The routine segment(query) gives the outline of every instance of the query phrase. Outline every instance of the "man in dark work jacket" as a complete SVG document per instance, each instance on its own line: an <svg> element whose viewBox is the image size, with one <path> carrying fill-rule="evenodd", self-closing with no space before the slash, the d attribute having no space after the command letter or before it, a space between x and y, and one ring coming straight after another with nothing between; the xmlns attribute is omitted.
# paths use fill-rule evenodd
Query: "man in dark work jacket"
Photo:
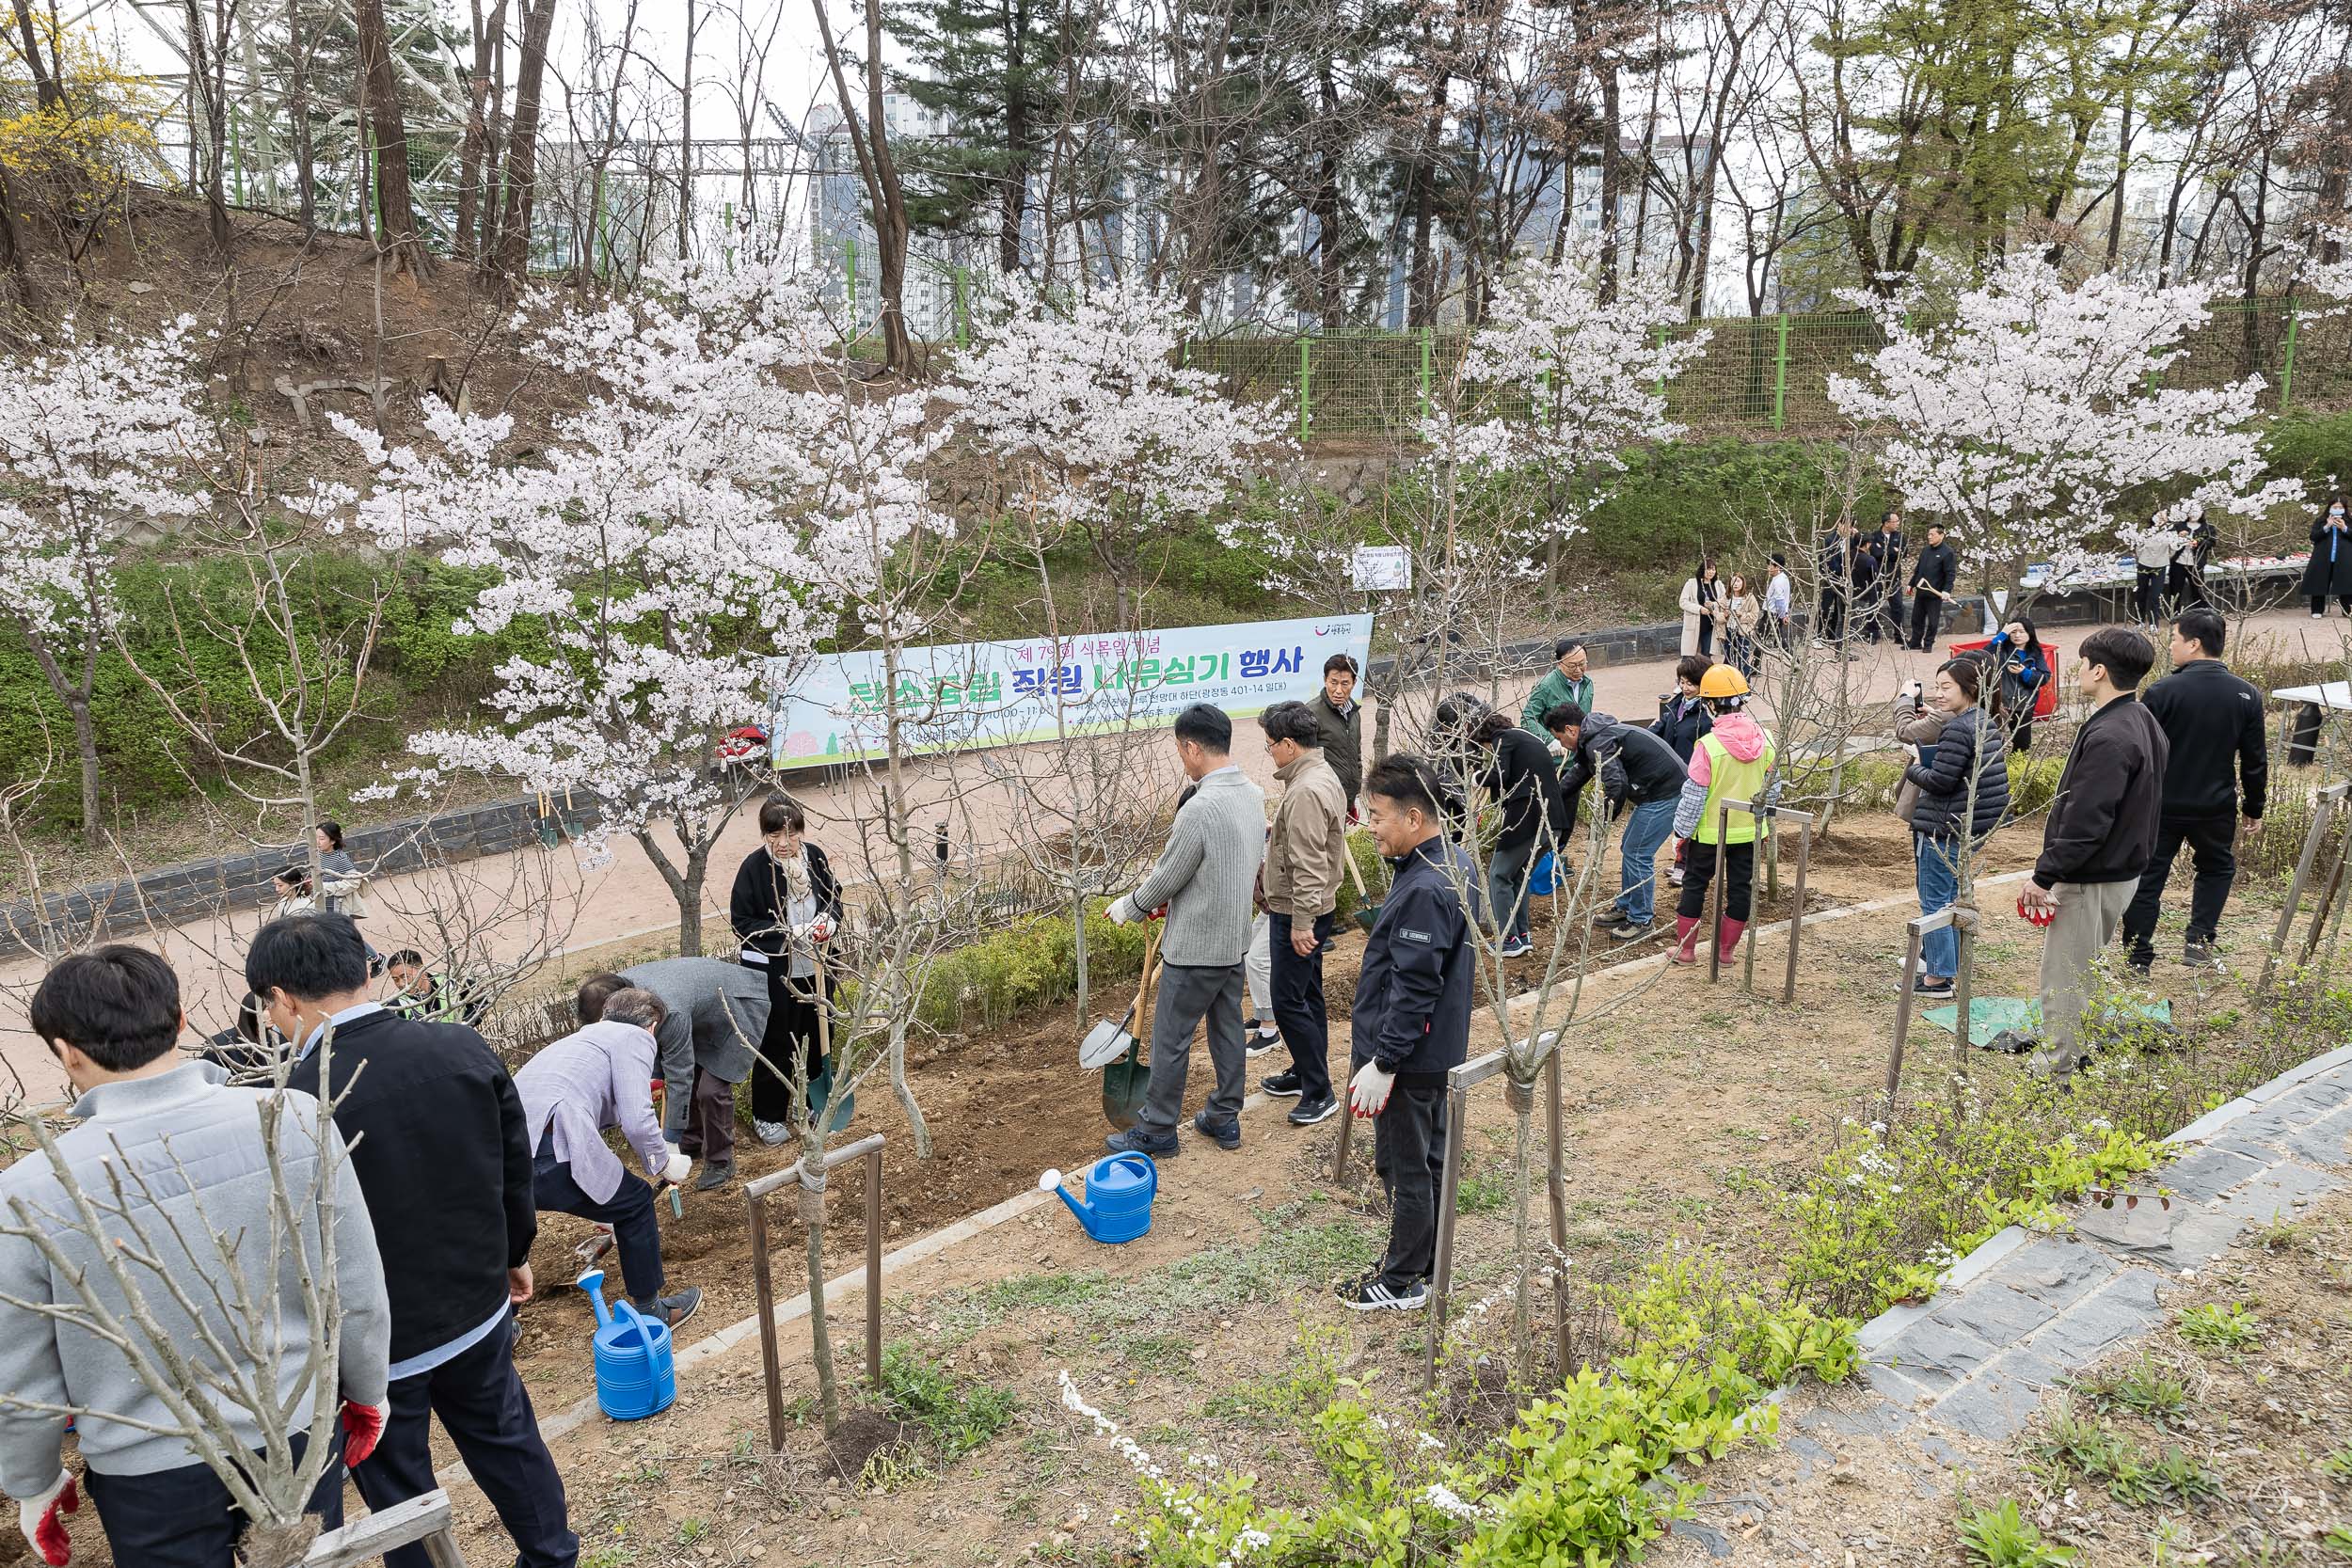
<svg viewBox="0 0 2352 1568"><path fill-rule="evenodd" d="M1380 1265L1338 1288L1341 1303L1356 1310L1408 1310L1425 1307L1436 1242L1438 1180L1444 1156L1446 1073L1465 1060L1473 1003L1480 873L1468 852L1448 839L1434 767L1410 755L1391 755L1370 769L1362 786L1369 826L1396 872L1363 954L1351 1018L1350 1114L1375 1118L1375 1164L1390 1195L1392 1219L1389 1243Z"/></svg>
<svg viewBox="0 0 2352 1568"><path fill-rule="evenodd" d="M368 999L367 948L350 919L333 913L278 919L258 932L246 958L246 982L299 1054L289 1084L333 1105L384 1256L391 1316L389 1416L377 1449L350 1473L373 1513L434 1489L429 1418L436 1415L516 1544L519 1568L573 1568L579 1541L568 1527L564 1488L514 1363L515 1308L533 1289L528 1259L537 1228L534 1178L521 1103L511 1078L490 1047L471 1027L404 1019ZM422 1544L386 1553L387 1568L429 1568ZM328 1062L332 1086L321 1086L322 1060Z"/></svg>
<svg viewBox="0 0 2352 1568"><path fill-rule="evenodd" d="M2171 865L2185 842L2191 849L2195 873L2183 961L2193 968L2213 964L2212 947L2236 869L2234 850L2241 811L2249 834L2261 829L2266 791L2266 736L2261 693L2230 671L2220 658L2226 641L2226 622L2215 610L2195 607L2176 617L2172 647L2174 673L2153 685L2141 701L2168 736L2169 747L2155 847L2122 922L2132 965L2144 973L2154 961L2153 934Z"/></svg>

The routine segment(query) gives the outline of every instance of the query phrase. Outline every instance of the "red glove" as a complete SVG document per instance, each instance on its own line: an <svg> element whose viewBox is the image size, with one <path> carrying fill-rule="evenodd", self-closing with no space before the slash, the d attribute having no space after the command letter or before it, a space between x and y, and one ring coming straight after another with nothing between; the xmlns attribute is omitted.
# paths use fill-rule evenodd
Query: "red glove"
<svg viewBox="0 0 2352 1568"><path fill-rule="evenodd" d="M79 1507L78 1487L74 1478L61 1469L56 1481L40 1495L19 1503L20 1528L41 1559L53 1568L64 1568L71 1557L71 1543L59 1514L72 1514Z"/></svg>
<svg viewBox="0 0 2352 1568"><path fill-rule="evenodd" d="M344 1436L343 1458L346 1467L355 1466L367 1459L377 1445L386 1421L386 1407L345 1401L341 1405L340 1418Z"/></svg>

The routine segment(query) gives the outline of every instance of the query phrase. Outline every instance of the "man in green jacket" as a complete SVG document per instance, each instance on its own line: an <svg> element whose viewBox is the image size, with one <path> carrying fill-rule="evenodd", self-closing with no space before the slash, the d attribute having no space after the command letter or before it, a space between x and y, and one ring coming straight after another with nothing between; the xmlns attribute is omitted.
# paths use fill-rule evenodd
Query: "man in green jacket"
<svg viewBox="0 0 2352 1568"><path fill-rule="evenodd" d="M1523 707L1519 726L1548 740L1550 733L1544 727L1544 716L1562 704L1572 704L1587 713L1592 710L1593 684L1587 673L1588 656L1581 641L1564 637L1555 645L1555 666L1535 686Z"/></svg>

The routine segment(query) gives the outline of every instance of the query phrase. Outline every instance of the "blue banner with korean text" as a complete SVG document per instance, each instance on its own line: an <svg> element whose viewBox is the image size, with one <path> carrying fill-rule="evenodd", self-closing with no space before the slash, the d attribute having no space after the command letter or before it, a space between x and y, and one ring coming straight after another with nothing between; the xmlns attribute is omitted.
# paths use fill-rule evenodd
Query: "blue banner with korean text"
<svg viewBox="0 0 2352 1568"><path fill-rule="evenodd" d="M1369 659L1372 616L1343 616L920 647L900 652L894 679L882 653L864 652L820 657L786 690L771 690L771 750L776 766L786 768L855 761L882 754L893 709L914 752L1026 743L1121 729L1163 727L1191 703L1210 702L1240 720L1284 700L1306 700L1323 686L1325 663L1335 654L1350 654L1360 669Z"/></svg>

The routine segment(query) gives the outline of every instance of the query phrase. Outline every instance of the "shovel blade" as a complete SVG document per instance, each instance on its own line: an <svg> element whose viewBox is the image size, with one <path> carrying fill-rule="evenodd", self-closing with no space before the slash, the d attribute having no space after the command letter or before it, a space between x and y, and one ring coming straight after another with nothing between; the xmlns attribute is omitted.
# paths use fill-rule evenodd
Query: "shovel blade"
<svg viewBox="0 0 2352 1568"><path fill-rule="evenodd" d="M1104 1021L1096 1024L1082 1040L1079 1049L1080 1064L1083 1069L1091 1070L1107 1068L1131 1052L1136 1041L1121 1024Z"/></svg>
<svg viewBox="0 0 2352 1568"><path fill-rule="evenodd" d="M1354 919L1360 928L1369 933L1375 926L1381 911L1382 904L1376 902L1359 906L1354 912Z"/></svg>
<svg viewBox="0 0 2352 1568"><path fill-rule="evenodd" d="M1124 1131L1135 1125L1145 1101L1149 1085L1149 1066L1143 1061L1136 1042L1130 1039L1128 1052L1104 1069L1102 1097L1104 1113L1115 1131Z"/></svg>

